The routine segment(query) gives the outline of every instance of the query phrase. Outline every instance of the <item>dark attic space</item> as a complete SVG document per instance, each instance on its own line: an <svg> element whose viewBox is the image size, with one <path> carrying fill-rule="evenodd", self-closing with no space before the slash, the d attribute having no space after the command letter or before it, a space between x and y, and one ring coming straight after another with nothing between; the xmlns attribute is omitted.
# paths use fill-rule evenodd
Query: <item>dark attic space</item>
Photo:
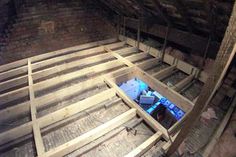
<svg viewBox="0 0 236 157"><path fill-rule="evenodd" d="M236 56L236 5L235 0L67 0L0 0L0 157L236 157Z"/></svg>

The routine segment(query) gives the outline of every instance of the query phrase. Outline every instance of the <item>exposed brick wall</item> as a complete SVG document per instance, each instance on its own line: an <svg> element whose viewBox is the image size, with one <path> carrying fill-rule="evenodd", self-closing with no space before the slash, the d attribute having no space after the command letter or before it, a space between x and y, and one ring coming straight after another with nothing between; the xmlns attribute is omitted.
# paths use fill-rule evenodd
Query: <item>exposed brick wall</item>
<svg viewBox="0 0 236 157"><path fill-rule="evenodd" d="M77 0L73 0L49 3L43 0L38 0L37 4L28 4L21 7L18 11L18 15L16 21L9 30L5 39L5 46L2 48L0 64L6 63L47 52L72 46L89 42L115 37L115 29L98 13L101 11L96 2L90 1Z"/></svg>

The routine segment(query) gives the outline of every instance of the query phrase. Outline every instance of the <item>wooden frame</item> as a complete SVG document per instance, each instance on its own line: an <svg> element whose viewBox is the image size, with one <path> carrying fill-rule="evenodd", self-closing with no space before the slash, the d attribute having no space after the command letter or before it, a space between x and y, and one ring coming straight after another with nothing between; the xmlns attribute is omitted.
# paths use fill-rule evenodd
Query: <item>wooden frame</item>
<svg viewBox="0 0 236 157"><path fill-rule="evenodd" d="M139 156L146 152L158 141L162 138L168 143L172 140L169 139L176 135L174 132L166 129L149 115L139 106L121 91L115 83L126 81L132 77L136 76L146 82L155 90L160 91L160 93L167 97L186 112L190 111L194 104L193 102L180 95L177 91L185 86L190 81L196 77L199 70L196 68L165 53L164 60L171 67L154 75L156 76L168 74L174 69L178 69L189 75L187 78L177 84L175 88L169 87L156 78L146 73L144 69L160 63L160 59L161 53L157 50L142 43L139 43L139 50L136 46L136 41L131 39L120 36L120 41L113 39L95 42L53 52L14 62L6 65L0 66L0 77L2 74L0 85L2 94L0 94L0 104L3 108L0 113L3 117L0 121L2 123L14 118L27 114L31 114L31 121L15 127L0 134L0 145L10 143L16 139L20 139L32 133L35 141L37 153L38 156L63 156L106 134L134 117L138 116L154 131L154 135L138 147L131 152L126 156ZM98 127L60 146L46 152L44 146L41 135L41 130L58 122L71 117L78 113L83 112L94 106L106 100L110 99L116 95L127 104L131 109L125 113ZM66 99L75 93L78 93L90 88L107 85L111 88L97 94L48 114L41 117L37 117L37 111L51 103L54 103L61 99ZM37 93L74 80L84 76L88 78L86 81L80 82L67 87L45 95L37 95ZM4 108L5 105L29 95L29 99L19 104ZM56 74L61 71L76 68L82 66L79 70L66 73L56 77L48 78L48 76ZM177 123L171 130L178 131L181 123ZM203 71L200 76L200 80L204 81L207 76ZM73 60L73 58L79 58L79 62ZM140 60L144 60L143 62L135 64ZM110 72L115 68L115 72ZM39 80L45 77L47 79ZM127 45L131 47L124 47Z"/></svg>

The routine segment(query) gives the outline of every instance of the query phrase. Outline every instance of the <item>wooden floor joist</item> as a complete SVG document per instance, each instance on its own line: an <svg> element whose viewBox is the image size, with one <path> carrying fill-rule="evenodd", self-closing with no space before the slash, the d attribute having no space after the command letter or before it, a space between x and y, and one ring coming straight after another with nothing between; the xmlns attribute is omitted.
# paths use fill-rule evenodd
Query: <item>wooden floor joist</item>
<svg viewBox="0 0 236 157"><path fill-rule="evenodd" d="M126 157L139 157L145 153L147 151L153 146L154 146L156 142L160 139L162 134L161 132L157 132L142 144L136 148L134 149L136 150L134 150L125 156Z"/></svg>
<svg viewBox="0 0 236 157"><path fill-rule="evenodd" d="M174 86L173 87L174 90L178 92L179 91L192 81L194 78L194 76L192 75L190 75L178 83Z"/></svg>
<svg viewBox="0 0 236 157"><path fill-rule="evenodd" d="M5 123L9 121L13 121L18 122L18 118L31 114L31 121L16 123L16 126L10 127L0 133L0 146L7 145L11 146L16 144L15 141L19 141L33 137L35 142L38 157L63 156L74 151L78 150L78 153L87 152L102 144L105 136L111 133L111 135L106 138L116 136L120 131L126 129L123 125L132 121L132 119L139 117L144 124L153 134L144 140L126 156L140 156L146 152L161 139L168 142L173 135L169 135L168 130L166 129L132 100L118 87L116 83L120 83L128 80L137 77L147 83L150 87L159 92L171 100L184 111L191 110L193 103L189 100L177 92L192 80L196 70L196 67L183 68L184 63L168 55L164 56L164 63L170 65L169 70L158 71L155 75L168 75L175 69L185 72L189 76L174 86L176 88L171 88L144 71L157 66L161 64L157 50L141 43L138 50L136 46L136 41L127 38L126 40L120 41L112 39L90 43L65 49L52 52L11 63L0 67L0 82L0 93L0 114L2 117L0 123ZM42 137L42 130L56 126L60 126L69 121L79 114L85 113L88 109L98 106L106 111L109 107L101 103L113 102L114 97L123 103L129 110L105 123L74 138L51 149L46 149L45 137ZM59 108L61 102L76 98L84 92L102 88L98 93L87 95L79 101L73 101ZM179 122L173 129L178 131L179 127ZM50 112L41 114L45 109L50 110ZM118 127L118 131L112 132ZM49 109L55 106L55 109ZM29 99L23 100L28 97ZM81 151L77 149L81 148Z"/></svg>
<svg viewBox="0 0 236 157"><path fill-rule="evenodd" d="M99 41L89 43L81 45L68 48L56 51L51 52L44 54L33 57L30 58L32 63L50 58L61 55L67 55L65 54L70 53L75 51L79 51L81 50L90 48L95 47L101 45L112 43L117 41L117 39L113 38L111 39L110 39ZM28 59L23 59L18 61L17 61L4 65L3 64L0 68L0 72L8 71L12 69L18 68L24 66L26 66L27 68Z"/></svg>
<svg viewBox="0 0 236 157"><path fill-rule="evenodd" d="M33 128L34 140L36 148L37 154L38 156L42 155L45 151L44 145L43 142L39 124L37 120L37 107L35 99L33 84L32 73L31 61L32 60L28 59L28 81L29 85L30 101L30 106L31 116Z"/></svg>
<svg viewBox="0 0 236 157"><path fill-rule="evenodd" d="M70 105L66 107L61 109L42 117L37 119L37 121L39 125L40 128L43 128L47 126L57 122L61 120L71 116L101 102L114 96L115 96L115 92L114 89L110 89L93 96L81 101ZM4 143L6 143L17 138L24 136L28 134L32 131L32 125L33 125L32 121L25 124L0 134L0 145Z"/></svg>
<svg viewBox="0 0 236 157"><path fill-rule="evenodd" d="M61 157L83 146L102 136L115 128L130 120L136 116L136 111L135 109L131 109L125 113L98 127L82 135L77 138L54 149L53 149L42 155L42 157Z"/></svg>
<svg viewBox="0 0 236 157"><path fill-rule="evenodd" d="M176 65L172 65L172 66L166 68L158 72L153 74L153 78L154 76L155 78L160 80L166 77L172 73L176 67Z"/></svg>

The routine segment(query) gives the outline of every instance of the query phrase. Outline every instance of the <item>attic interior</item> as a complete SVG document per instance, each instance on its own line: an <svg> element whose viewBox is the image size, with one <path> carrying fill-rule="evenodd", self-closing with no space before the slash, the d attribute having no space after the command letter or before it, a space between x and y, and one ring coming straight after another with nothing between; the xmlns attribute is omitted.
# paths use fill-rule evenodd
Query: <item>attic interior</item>
<svg viewBox="0 0 236 157"><path fill-rule="evenodd" d="M79 156L86 157L140 157L236 157L236 114L235 110L236 102L236 43L236 7L235 0L88 0L0 0L0 138L0 157L75 157Z"/></svg>

